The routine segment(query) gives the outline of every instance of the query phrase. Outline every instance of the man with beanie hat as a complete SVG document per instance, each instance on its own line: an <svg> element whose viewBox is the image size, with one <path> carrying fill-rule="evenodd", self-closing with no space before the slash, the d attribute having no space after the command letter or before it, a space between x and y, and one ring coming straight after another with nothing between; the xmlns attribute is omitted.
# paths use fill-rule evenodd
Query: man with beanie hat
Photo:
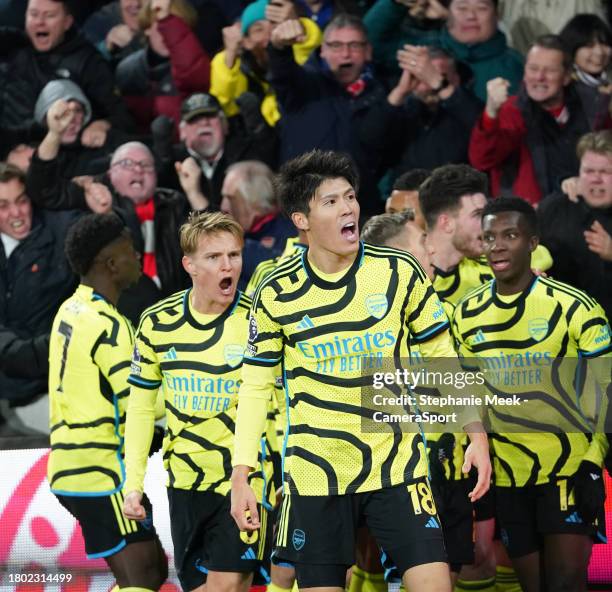
<svg viewBox="0 0 612 592"><path fill-rule="evenodd" d="M297 13L292 0L275 0L272 4L266 0L258 0L245 8L239 22L223 29L224 50L218 53L211 61L211 83L210 92L218 98L227 116L231 117L240 112L244 116L250 105L246 93L252 97L255 113L264 118L268 125L274 126L280 118L276 97L273 89L267 80L268 62L267 48L272 28L287 19L297 19ZM306 62L312 52L320 45L322 37L321 31L315 22L307 18L300 18L299 22L303 32L303 38L293 46L294 60L300 65Z"/></svg>
<svg viewBox="0 0 612 592"><path fill-rule="evenodd" d="M61 136L62 144L71 144L76 141L80 133L81 129L87 125L91 118L91 104L78 85L74 82L68 79L58 79L49 82L43 89L38 97L34 110L34 118L40 125L45 126L47 121L47 113L49 109L56 101L61 99L67 102L73 114L70 124Z"/></svg>
<svg viewBox="0 0 612 592"><path fill-rule="evenodd" d="M58 158L59 166L58 170L62 178L71 179L78 176L99 174L105 171L107 166L107 157L114 149L128 138L123 132L112 129L106 134L104 143L99 147L90 147L83 145L83 131L92 117L91 103L76 83L66 79L58 79L48 83L41 92L35 106L34 115L36 122L47 129L47 133L33 157L49 161Z"/></svg>

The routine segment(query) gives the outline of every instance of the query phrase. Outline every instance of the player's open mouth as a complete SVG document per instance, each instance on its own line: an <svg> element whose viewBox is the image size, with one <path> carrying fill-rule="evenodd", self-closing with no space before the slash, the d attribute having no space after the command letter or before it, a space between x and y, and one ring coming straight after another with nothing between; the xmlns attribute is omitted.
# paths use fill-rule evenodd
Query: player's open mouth
<svg viewBox="0 0 612 592"><path fill-rule="evenodd" d="M347 69L349 69L353 67L353 63L342 63L344 64L340 64L339 68L342 70Z"/></svg>
<svg viewBox="0 0 612 592"><path fill-rule="evenodd" d="M341 231L343 237L347 240L351 242L355 242L358 238L357 231L357 226L353 221L342 226Z"/></svg>
<svg viewBox="0 0 612 592"><path fill-rule="evenodd" d="M221 292L225 295L230 295L232 292L233 278L229 277L225 277L220 281L219 286L221 290Z"/></svg>
<svg viewBox="0 0 612 592"><path fill-rule="evenodd" d="M212 131L208 129L198 130L198 136L203 137L205 136L208 137L212 136Z"/></svg>
<svg viewBox="0 0 612 592"><path fill-rule="evenodd" d="M36 39L41 40L47 40L49 37L49 32L47 31L39 31L35 33L35 35Z"/></svg>
<svg viewBox="0 0 612 592"><path fill-rule="evenodd" d="M496 261L491 261L490 266L491 264L491 268L495 271L504 271L509 268L510 264L510 260L500 260Z"/></svg>
<svg viewBox="0 0 612 592"><path fill-rule="evenodd" d="M16 220L10 223L11 227L15 230L21 229L24 225L26 223L22 220Z"/></svg>

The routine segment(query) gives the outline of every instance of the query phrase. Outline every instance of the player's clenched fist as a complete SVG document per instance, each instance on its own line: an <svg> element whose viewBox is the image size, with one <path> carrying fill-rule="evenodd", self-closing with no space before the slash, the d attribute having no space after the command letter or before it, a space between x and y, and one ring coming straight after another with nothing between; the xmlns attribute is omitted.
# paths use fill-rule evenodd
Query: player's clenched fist
<svg viewBox="0 0 612 592"><path fill-rule="evenodd" d="M503 78L499 77L488 81L487 84L487 93L486 112L489 117L496 118L501 107L508 98L508 93L510 82Z"/></svg>
<svg viewBox="0 0 612 592"><path fill-rule="evenodd" d="M279 49L293 45L304 40L305 33L302 25L298 19L283 21L273 29L271 36L271 41L274 46Z"/></svg>

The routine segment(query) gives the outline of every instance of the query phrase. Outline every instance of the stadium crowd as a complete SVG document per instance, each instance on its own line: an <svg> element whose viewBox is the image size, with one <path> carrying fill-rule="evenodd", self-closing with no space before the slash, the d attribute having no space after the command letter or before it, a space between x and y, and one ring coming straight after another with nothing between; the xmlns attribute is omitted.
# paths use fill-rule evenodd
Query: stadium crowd
<svg viewBox="0 0 612 592"><path fill-rule="evenodd" d="M584 591L592 544L605 538L603 470L611 464L608 443L612 304L612 2L584 0L3 0L0 8L0 448L51 445L48 480L60 503L80 521L89 557L105 557L121 591L159 590L168 571L143 485L148 454L163 448L176 567L183 590L242 591L258 580L275 592L293 589L369 591L405 588L414 592L462 590L545 592ZM367 430L362 423L371 411L358 385L370 371L397 357L407 366L442 357L465 369L477 359L495 371L485 386L495 395L525 395L544 375L542 405L517 418L492 404L486 412L459 405L459 423L446 430ZM559 359L593 363L568 375Z"/></svg>

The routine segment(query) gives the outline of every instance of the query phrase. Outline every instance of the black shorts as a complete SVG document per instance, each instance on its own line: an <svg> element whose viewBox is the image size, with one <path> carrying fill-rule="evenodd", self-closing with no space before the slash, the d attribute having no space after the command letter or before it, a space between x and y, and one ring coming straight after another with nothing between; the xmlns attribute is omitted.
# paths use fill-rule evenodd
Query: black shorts
<svg viewBox="0 0 612 592"><path fill-rule="evenodd" d="M605 542L605 525L603 504L599 517L592 523L583 523L574 506L568 503L568 494L572 491L573 485L572 479L558 477L555 482L539 485L520 487L495 487L497 517L500 529L500 537L511 558L520 557L539 550L542 546L542 536L548 534L579 534L592 537L595 542Z"/></svg>
<svg viewBox="0 0 612 592"><path fill-rule="evenodd" d="M153 513L151 504L147 497L143 495L142 504L146 511L146 519L141 521L129 520L123 516L123 495L121 491L109 496L92 497L78 496L70 496L55 494L59 501L74 517L80 524L85 544L86 555L89 559L104 558L112 555L120 551L127 545L131 543L157 539L157 535L153 523Z"/></svg>
<svg viewBox="0 0 612 592"><path fill-rule="evenodd" d="M175 554L175 564L181 585L184 590L191 590L205 583L208 571L225 572L254 573L256 582L268 583L270 547L272 538L269 513L261 506L257 507L260 513L261 529L252 533L241 533L230 513L230 497L211 492L186 490L168 488L169 509L171 525L171 533Z"/></svg>
<svg viewBox="0 0 612 592"><path fill-rule="evenodd" d="M469 479L454 481L446 481L432 487L442 526L445 544L449 562L455 572L462 565L469 565L474 563L474 508L467 494L473 489L474 483Z"/></svg>
<svg viewBox="0 0 612 592"><path fill-rule="evenodd" d="M495 509L495 499L494 488L492 485L489 490L479 499L473 503L474 515L474 520L477 522L494 519L496 514ZM475 481L472 484L473 487L475 485Z"/></svg>
<svg viewBox="0 0 612 592"><path fill-rule="evenodd" d="M310 496L288 495L284 497L280 512L274 555L275 561L288 562L295 565L298 587L344 586L346 570L354 563L357 529L366 524L382 550L384 567L389 568L392 563L400 574L412 567L433 562L447 562L441 527L432 493L426 478L422 478L406 484L369 492L329 496Z"/></svg>

